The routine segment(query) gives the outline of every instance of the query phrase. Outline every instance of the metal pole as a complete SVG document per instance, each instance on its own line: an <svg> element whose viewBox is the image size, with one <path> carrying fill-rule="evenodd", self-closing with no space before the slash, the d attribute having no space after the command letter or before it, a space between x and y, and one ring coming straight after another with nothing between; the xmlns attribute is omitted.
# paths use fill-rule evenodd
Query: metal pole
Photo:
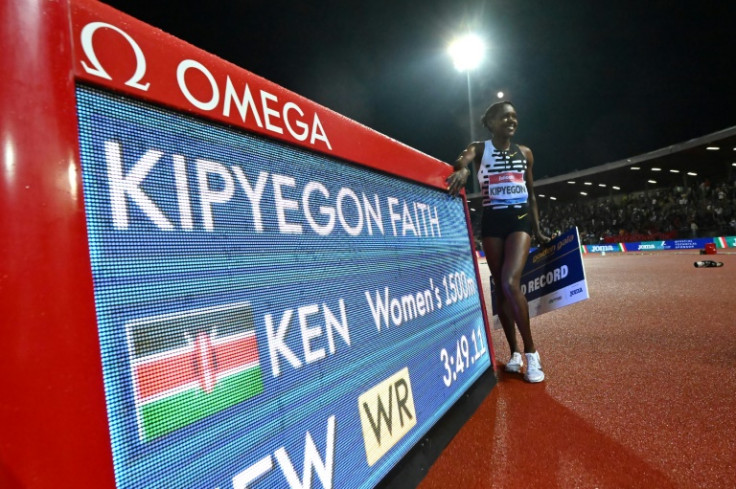
<svg viewBox="0 0 736 489"><path fill-rule="evenodd" d="M471 84L470 69L466 73L467 77L468 95L469 117L470 138L472 143L476 141L475 127L474 122L472 97ZM471 191L471 195L475 195L480 193L480 190L478 180L471 174L471 182L470 187ZM471 167L472 171L471 173L475 171L474 165Z"/></svg>
<svg viewBox="0 0 736 489"><path fill-rule="evenodd" d="M467 78L468 94L469 116L470 137L472 143L476 140L475 134L475 130L473 112L472 96L471 85L470 70L466 71Z"/></svg>

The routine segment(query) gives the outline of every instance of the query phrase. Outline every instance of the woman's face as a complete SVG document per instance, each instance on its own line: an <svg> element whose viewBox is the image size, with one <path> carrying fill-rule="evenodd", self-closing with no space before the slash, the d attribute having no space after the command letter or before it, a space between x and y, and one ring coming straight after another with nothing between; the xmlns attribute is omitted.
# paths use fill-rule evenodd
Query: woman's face
<svg viewBox="0 0 736 489"><path fill-rule="evenodd" d="M490 121L490 128L493 135L510 138L514 135L518 125L518 121L516 112L513 106L505 103Z"/></svg>

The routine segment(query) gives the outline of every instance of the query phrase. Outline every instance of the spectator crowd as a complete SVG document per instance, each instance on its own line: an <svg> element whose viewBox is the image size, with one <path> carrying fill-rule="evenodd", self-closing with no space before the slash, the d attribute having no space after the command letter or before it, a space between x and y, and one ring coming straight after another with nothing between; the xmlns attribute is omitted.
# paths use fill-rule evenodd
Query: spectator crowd
<svg viewBox="0 0 736 489"><path fill-rule="evenodd" d="M702 183L688 187L663 188L611 198L605 198L594 201L584 200L556 205L546 202L540 206L540 223L543 231L549 235L563 231L577 225L582 244L592 244L690 238L711 236L736 235L736 182L723 182L713 185L706 179Z"/></svg>
<svg viewBox="0 0 736 489"><path fill-rule="evenodd" d="M565 203L539 198L540 224L544 233L550 236L564 231L577 225L582 244L593 244L691 238L736 235L736 181L712 183L707 179L688 187L682 186L656 189L624 195L619 195L593 200L587 198ZM473 224L478 244L480 241L480 211L473 216Z"/></svg>

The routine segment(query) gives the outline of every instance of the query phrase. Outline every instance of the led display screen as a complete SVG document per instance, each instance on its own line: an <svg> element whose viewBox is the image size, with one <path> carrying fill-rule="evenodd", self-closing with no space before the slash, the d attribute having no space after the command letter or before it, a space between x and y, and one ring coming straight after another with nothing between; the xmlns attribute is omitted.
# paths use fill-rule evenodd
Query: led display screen
<svg viewBox="0 0 736 489"><path fill-rule="evenodd" d="M119 488L148 487L228 488L300 487L350 488L373 487L491 364L462 199L429 187L97 89L79 85L77 99L83 184L105 391L116 481Z"/></svg>

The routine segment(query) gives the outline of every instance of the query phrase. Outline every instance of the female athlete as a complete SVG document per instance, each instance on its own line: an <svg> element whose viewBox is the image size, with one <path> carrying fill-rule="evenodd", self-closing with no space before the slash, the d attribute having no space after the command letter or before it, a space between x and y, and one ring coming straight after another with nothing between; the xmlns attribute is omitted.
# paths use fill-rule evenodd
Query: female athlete
<svg viewBox="0 0 736 489"><path fill-rule="evenodd" d="M481 187L483 211L482 222L482 243L494 284L498 309L498 315L511 351L511 358L504 368L510 372L521 372L525 363L518 346L515 325L521 334L527 367L524 377L526 381L534 383L543 381L545 376L531 333L528 304L520 286L521 275L530 250L532 231L540 244L545 244L551 240L541 232L532 175L533 155L528 147L512 143L511 139L518 127L517 113L511 101L496 102L488 108L481 121L490 132L492 138L483 142L472 142L454 162L454 172L447 178L448 190L455 195L464 186L471 172L470 167L473 162L478 170L477 175Z"/></svg>

